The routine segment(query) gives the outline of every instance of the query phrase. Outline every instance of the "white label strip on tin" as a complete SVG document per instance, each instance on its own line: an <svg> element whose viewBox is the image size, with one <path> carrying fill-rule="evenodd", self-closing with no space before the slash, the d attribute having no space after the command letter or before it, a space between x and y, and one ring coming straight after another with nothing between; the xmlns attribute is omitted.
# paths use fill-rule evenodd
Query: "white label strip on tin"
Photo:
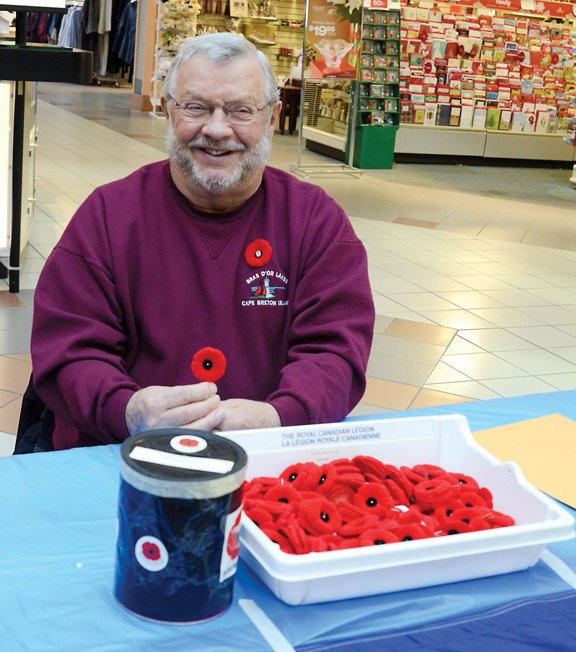
<svg viewBox="0 0 576 652"><path fill-rule="evenodd" d="M232 470L234 463L233 461L201 457L185 456L138 446L136 446L130 453L130 458L140 461L161 465L192 470L202 471L221 474L227 473Z"/></svg>
<svg viewBox="0 0 576 652"><path fill-rule="evenodd" d="M541 553L540 559L546 563L560 578L575 589L576 589L576 573L564 562L546 549Z"/></svg>
<svg viewBox="0 0 576 652"><path fill-rule="evenodd" d="M239 599L238 603L251 621L271 647L274 652L295 652L295 650L276 626L258 605L252 600L246 599Z"/></svg>

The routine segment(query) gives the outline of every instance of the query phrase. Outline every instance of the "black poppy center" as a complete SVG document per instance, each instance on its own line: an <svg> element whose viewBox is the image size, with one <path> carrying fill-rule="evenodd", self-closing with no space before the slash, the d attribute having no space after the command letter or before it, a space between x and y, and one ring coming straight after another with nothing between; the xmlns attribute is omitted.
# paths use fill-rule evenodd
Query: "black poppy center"
<svg viewBox="0 0 576 652"><path fill-rule="evenodd" d="M320 519L324 522L328 522L330 519L329 515L326 513L325 512L321 512L320 515Z"/></svg>
<svg viewBox="0 0 576 652"><path fill-rule="evenodd" d="M385 543L385 541L381 539L377 539L374 541L374 545L384 545Z"/></svg>
<svg viewBox="0 0 576 652"><path fill-rule="evenodd" d="M207 370L210 370L213 366L213 361L210 359L204 359L202 363L202 367Z"/></svg>
<svg viewBox="0 0 576 652"><path fill-rule="evenodd" d="M366 500L366 502L367 506L372 507L376 506L378 503L376 499L372 497L371 497Z"/></svg>
<svg viewBox="0 0 576 652"><path fill-rule="evenodd" d="M256 259L257 258L261 258L262 256L263 255L261 250L257 250L254 255Z"/></svg>
<svg viewBox="0 0 576 652"><path fill-rule="evenodd" d="M288 478L289 482L293 482L298 476L298 474L294 472L295 473L290 474L290 476Z"/></svg>
<svg viewBox="0 0 576 652"><path fill-rule="evenodd" d="M450 510L450 509L446 511L446 516L450 516L453 512L453 510Z"/></svg>
<svg viewBox="0 0 576 652"><path fill-rule="evenodd" d="M282 498L278 499L278 502L280 502L288 504L289 502L290 501L286 498Z"/></svg>
<svg viewBox="0 0 576 652"><path fill-rule="evenodd" d="M318 483L318 485L320 485L324 483L326 479L326 474L322 475Z"/></svg>
<svg viewBox="0 0 576 652"><path fill-rule="evenodd" d="M469 519L462 519L463 521L464 522L468 524L469 524Z"/></svg>
<svg viewBox="0 0 576 652"><path fill-rule="evenodd" d="M457 480L462 484L467 484L465 480L460 478Z"/></svg>
<svg viewBox="0 0 576 652"><path fill-rule="evenodd" d="M458 534L458 531L456 530L451 530L447 533L450 535L453 535Z"/></svg>
<svg viewBox="0 0 576 652"><path fill-rule="evenodd" d="M404 541L408 541L413 540L411 536L408 535L406 536L401 540Z"/></svg>

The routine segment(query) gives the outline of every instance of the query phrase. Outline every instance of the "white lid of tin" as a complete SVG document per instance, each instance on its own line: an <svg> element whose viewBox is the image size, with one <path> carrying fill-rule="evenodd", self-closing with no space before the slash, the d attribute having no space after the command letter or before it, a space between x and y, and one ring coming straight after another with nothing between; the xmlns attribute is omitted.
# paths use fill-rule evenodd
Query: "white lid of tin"
<svg viewBox="0 0 576 652"><path fill-rule="evenodd" d="M244 481L247 462L247 454L238 444L216 434L177 428L164 428L140 433L126 440L121 447L121 464L120 469L122 478L138 490L162 497L193 499L215 498L231 493L240 487Z"/></svg>

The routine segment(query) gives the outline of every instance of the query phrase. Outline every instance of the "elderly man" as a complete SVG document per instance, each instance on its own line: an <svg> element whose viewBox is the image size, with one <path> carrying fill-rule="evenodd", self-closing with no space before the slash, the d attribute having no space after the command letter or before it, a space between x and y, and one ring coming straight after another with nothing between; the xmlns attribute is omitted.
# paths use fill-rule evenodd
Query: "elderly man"
<svg viewBox="0 0 576 652"><path fill-rule="evenodd" d="M166 78L161 105L168 121L166 140L169 160L143 167L126 178L96 189L79 209L46 263L36 291L32 343L33 374L37 393L56 414L55 449L119 442L144 429L180 426L205 430L231 430L336 421L346 416L362 396L374 317L365 252L342 209L320 189L266 165L280 108L274 75L266 57L247 41L230 33L199 36L181 49ZM227 363L224 376L216 382L196 382L190 366L195 354L206 347L214 348Z"/></svg>

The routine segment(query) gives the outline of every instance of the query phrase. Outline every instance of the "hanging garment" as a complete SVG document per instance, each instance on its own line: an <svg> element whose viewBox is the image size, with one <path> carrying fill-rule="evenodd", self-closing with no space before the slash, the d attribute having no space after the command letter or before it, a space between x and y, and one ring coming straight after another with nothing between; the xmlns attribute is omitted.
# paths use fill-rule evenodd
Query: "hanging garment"
<svg viewBox="0 0 576 652"><path fill-rule="evenodd" d="M82 8L78 6L72 6L69 9L67 14L63 18L58 37L58 45L62 47L79 48L81 47L81 30Z"/></svg>
<svg viewBox="0 0 576 652"><path fill-rule="evenodd" d="M127 4L122 14L118 28L117 35L113 45L113 49L121 60L129 65L133 65L135 50L136 30L137 8L137 3L134 1Z"/></svg>

